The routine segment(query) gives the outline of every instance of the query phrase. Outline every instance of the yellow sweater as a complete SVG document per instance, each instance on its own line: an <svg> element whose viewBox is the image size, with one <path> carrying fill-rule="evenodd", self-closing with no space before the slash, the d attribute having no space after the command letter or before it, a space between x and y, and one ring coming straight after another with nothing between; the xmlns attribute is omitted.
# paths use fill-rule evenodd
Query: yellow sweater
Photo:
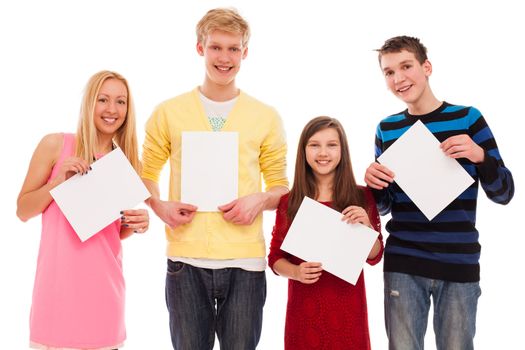
<svg viewBox="0 0 525 350"><path fill-rule="evenodd" d="M239 135L239 167L238 192L240 197L261 191L261 173L266 185L266 190L275 186L289 186L286 174L286 141L281 119L274 109L241 92L221 131L237 131ZM160 172L167 159L170 161L170 177L169 200L180 201L181 183L181 132L186 131L213 131L200 100L198 88L191 91L161 103L154 111L146 125L146 133L142 158L143 165L142 174L143 178L158 182ZM191 223L172 229L166 225L166 235L168 243L167 255L200 258L221 259L262 257L266 255L265 244L262 228L262 214L250 225L234 225L224 220L221 213L199 212L194 217Z"/></svg>

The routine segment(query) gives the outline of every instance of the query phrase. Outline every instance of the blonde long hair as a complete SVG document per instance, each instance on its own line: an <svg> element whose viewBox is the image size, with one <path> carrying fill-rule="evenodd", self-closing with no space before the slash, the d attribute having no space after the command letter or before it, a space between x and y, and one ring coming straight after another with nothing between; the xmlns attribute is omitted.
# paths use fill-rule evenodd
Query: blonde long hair
<svg viewBox="0 0 525 350"><path fill-rule="evenodd" d="M123 124L116 132L113 138L114 143L121 148L135 170L140 173L140 164L138 154L138 146L136 134L136 120L133 100L127 80L121 75L115 72L109 71L100 71L92 76L86 85L82 101L76 137L76 156L83 159L91 164L95 158L97 142L97 131L94 122L94 115L95 107L100 88L105 81L109 79L116 79L122 82L126 87L128 96L127 99L127 109L126 118Z"/></svg>

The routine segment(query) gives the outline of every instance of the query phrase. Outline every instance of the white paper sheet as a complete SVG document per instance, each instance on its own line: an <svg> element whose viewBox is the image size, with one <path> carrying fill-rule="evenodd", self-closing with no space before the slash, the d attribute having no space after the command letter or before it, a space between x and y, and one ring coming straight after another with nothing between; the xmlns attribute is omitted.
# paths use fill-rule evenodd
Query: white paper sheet
<svg viewBox="0 0 525 350"><path fill-rule="evenodd" d="M87 240L121 216L120 211L133 208L151 195L119 147L90 165L93 169L85 175L75 175L49 192L79 237L83 241Z"/></svg>
<svg viewBox="0 0 525 350"><path fill-rule="evenodd" d="M372 248L378 236L377 232L361 224L351 224L341 221L343 215L339 212L324 205L306 196L302 202L300 207L282 244L281 249L306 261L322 263L323 269L344 280L354 285L359 277L366 259Z"/></svg>
<svg viewBox="0 0 525 350"><path fill-rule="evenodd" d="M218 206L229 203L238 197L238 132L182 132L181 171L181 201L197 206L199 212L218 212Z"/></svg>
<svg viewBox="0 0 525 350"><path fill-rule="evenodd" d="M440 147L440 143L419 119L414 125L410 128L379 157L378 161L394 172L396 182L430 221L463 192L474 182L472 178L456 160L446 156Z"/></svg>

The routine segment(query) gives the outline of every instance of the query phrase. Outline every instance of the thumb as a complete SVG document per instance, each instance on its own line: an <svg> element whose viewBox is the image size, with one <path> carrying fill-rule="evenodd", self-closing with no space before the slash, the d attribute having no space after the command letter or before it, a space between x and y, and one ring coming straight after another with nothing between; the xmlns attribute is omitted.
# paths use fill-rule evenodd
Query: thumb
<svg viewBox="0 0 525 350"><path fill-rule="evenodd" d="M181 210L185 210L190 211L192 212L197 210L199 208L195 206L190 204L184 203L181 202L178 209Z"/></svg>
<svg viewBox="0 0 525 350"><path fill-rule="evenodd" d="M226 212L230 210L234 207L237 202L237 199L234 200L226 204L219 206L218 209L223 212Z"/></svg>

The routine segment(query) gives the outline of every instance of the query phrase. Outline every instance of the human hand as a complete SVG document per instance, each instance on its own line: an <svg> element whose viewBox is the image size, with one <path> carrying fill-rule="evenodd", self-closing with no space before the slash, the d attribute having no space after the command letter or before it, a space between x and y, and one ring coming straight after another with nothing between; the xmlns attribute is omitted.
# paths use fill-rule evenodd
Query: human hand
<svg viewBox="0 0 525 350"><path fill-rule="evenodd" d="M52 181L53 186L57 186L65 181L75 174L80 174L84 175L91 169L90 165L84 160L80 158L76 157L67 157L62 163L58 171L57 175Z"/></svg>
<svg viewBox="0 0 525 350"><path fill-rule="evenodd" d="M134 209L136 210L128 209L130 210L125 210L120 213L122 214L121 221L122 227L132 229L136 233L143 233L147 231L149 227L149 215L147 209Z"/></svg>
<svg viewBox="0 0 525 350"><path fill-rule="evenodd" d="M466 134L452 136L443 141L440 146L441 148L447 156L455 159L460 158L465 158L469 160L473 163L479 163L483 162L484 158L484 150L470 138L470 136Z"/></svg>
<svg viewBox="0 0 525 350"><path fill-rule="evenodd" d="M223 212L223 217L225 220L238 225L251 225L255 219L263 210L265 205L265 201L267 197L265 193L260 192L238 198L226 204L219 206L218 209Z"/></svg>
<svg viewBox="0 0 525 350"><path fill-rule="evenodd" d="M319 262L303 262L299 265L295 265L295 273L294 271L293 279L298 281L304 284L312 284L318 281L322 273L322 264Z"/></svg>
<svg viewBox="0 0 525 350"><path fill-rule="evenodd" d="M385 166L376 162L372 162L369 166L366 171L364 179L366 184L370 187L374 189L380 190L390 186L388 185L394 181L394 173Z"/></svg>
<svg viewBox="0 0 525 350"><path fill-rule="evenodd" d="M192 205L176 201L163 201L159 199L155 200L151 199L150 202L151 207L160 219L166 224L173 229L177 227L191 222L197 211L197 207Z"/></svg>
<svg viewBox="0 0 525 350"><path fill-rule="evenodd" d="M371 227L371 225L367 212L362 207L356 206L349 206L343 210L342 213L343 214L342 221L349 223L355 224L356 223L360 223L369 227Z"/></svg>

